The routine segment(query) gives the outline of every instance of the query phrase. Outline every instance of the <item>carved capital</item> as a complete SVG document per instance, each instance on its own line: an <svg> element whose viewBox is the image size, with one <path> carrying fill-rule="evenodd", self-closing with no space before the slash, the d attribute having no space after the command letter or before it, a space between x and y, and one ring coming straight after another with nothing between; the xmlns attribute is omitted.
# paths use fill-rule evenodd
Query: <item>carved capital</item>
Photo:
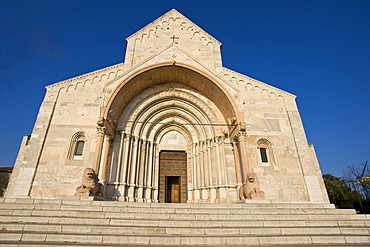
<svg viewBox="0 0 370 247"><path fill-rule="evenodd" d="M240 142L245 142L247 137L247 135L246 131L239 131L237 135L236 134L236 139Z"/></svg>
<svg viewBox="0 0 370 247"><path fill-rule="evenodd" d="M100 136L104 136L106 133L106 128L103 126L98 126L97 129L97 135Z"/></svg>

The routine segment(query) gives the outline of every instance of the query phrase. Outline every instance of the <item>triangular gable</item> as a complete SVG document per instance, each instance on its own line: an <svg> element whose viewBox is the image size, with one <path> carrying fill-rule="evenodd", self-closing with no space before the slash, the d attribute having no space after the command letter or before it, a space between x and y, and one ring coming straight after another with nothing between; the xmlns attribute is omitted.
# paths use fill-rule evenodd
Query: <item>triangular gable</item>
<svg viewBox="0 0 370 247"><path fill-rule="evenodd" d="M221 43L183 15L176 10L173 9L168 12L127 38L127 48L125 62L128 66L133 67L152 56L163 50L171 44L180 47L198 61L203 64L208 68L214 71L222 67L220 47Z"/></svg>
<svg viewBox="0 0 370 247"><path fill-rule="evenodd" d="M151 29L152 31L154 26L155 27L159 25L165 21L178 18L184 22L187 23L187 28L194 29L191 31L197 32L213 41L221 46L223 44L216 39L193 22L177 10L175 9L171 9L171 10L167 12L155 20L145 26L128 37L125 39L128 40L134 37L141 36L144 34L148 34L149 35Z"/></svg>

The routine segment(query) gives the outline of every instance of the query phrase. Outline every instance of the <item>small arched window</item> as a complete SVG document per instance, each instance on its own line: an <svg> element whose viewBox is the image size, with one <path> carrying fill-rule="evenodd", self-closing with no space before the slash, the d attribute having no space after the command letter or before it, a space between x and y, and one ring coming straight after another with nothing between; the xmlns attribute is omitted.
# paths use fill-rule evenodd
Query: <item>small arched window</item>
<svg viewBox="0 0 370 247"><path fill-rule="evenodd" d="M274 163L274 159L273 152L271 144L268 140L264 139L260 139L257 143L257 149L259 150L259 154L261 165L273 165Z"/></svg>
<svg viewBox="0 0 370 247"><path fill-rule="evenodd" d="M69 159L78 160L82 160L83 158L85 144L86 140L84 132L81 131L76 133L72 136L69 150L68 157Z"/></svg>
<svg viewBox="0 0 370 247"><path fill-rule="evenodd" d="M261 147L259 148L260 150L261 159L262 163L268 163L267 149L265 147Z"/></svg>
<svg viewBox="0 0 370 247"><path fill-rule="evenodd" d="M81 140L77 141L75 150L74 155L75 156L82 156L83 152L83 150L85 142Z"/></svg>

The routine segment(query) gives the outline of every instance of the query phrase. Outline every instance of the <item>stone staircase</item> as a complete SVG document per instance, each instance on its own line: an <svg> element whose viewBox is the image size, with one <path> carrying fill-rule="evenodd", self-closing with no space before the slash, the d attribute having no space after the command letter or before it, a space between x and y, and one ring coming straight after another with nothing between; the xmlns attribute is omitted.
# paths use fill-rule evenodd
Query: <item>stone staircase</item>
<svg viewBox="0 0 370 247"><path fill-rule="evenodd" d="M141 246L145 245L160 246L199 246L203 245L214 246L303 246L307 245L316 246L370 246L370 215L357 215L354 210L343 210L335 209L330 205L310 203L263 203L225 204L171 204L137 203L67 199L34 199L30 198L14 199L6 199L0 198L0 246Z"/></svg>

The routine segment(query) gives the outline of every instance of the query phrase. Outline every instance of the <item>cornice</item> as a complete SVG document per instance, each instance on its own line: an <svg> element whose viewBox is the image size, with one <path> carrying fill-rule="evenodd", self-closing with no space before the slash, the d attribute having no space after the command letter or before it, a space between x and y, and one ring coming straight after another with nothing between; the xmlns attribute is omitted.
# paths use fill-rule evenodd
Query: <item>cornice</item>
<svg viewBox="0 0 370 247"><path fill-rule="evenodd" d="M223 75L222 79L228 84L239 88L246 89L249 83L251 85L253 90L259 87L262 93L262 91L266 90L269 96L274 95L278 98L279 96L284 98L284 96L286 96L296 98L296 96L290 93L275 87L268 84L255 79L240 73L232 70L225 67L223 67Z"/></svg>
<svg viewBox="0 0 370 247"><path fill-rule="evenodd" d="M52 84L49 85L44 88L49 89L51 89L57 87L66 86L70 86L69 84L73 83L77 84L78 82L82 81L86 82L86 80L94 80L95 76L100 75L98 74L103 74L103 75L108 73L108 74L112 73L115 69L117 70L116 72L122 68L124 64L122 63L118 63L120 64L117 64L100 69L90 72L74 77ZM100 82L102 76L99 79Z"/></svg>

